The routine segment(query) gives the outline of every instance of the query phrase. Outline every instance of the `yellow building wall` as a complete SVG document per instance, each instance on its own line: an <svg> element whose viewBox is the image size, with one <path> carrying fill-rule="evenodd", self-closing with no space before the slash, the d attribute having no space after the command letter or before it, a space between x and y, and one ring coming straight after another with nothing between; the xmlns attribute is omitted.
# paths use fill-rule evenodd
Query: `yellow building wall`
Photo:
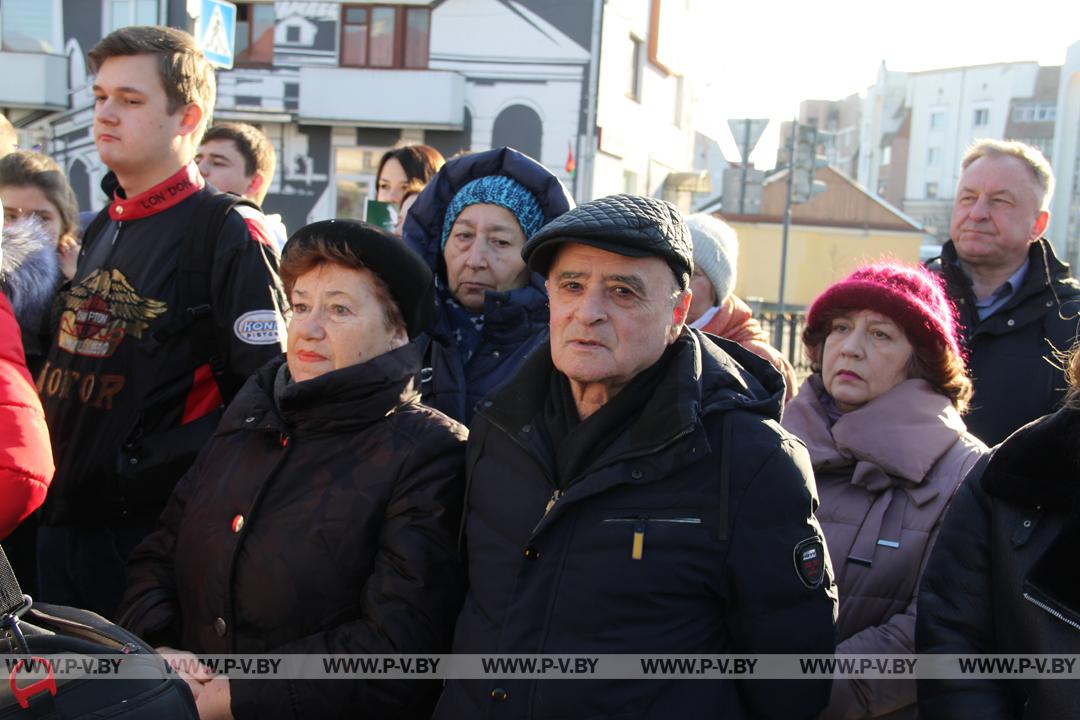
<svg viewBox="0 0 1080 720"><path fill-rule="evenodd" d="M918 264L922 234L915 232L838 228L792 225L789 229L785 302L786 306L807 306L829 285L842 278L860 264L886 259ZM782 225L771 223L728 222L738 232L739 242L738 273L735 293L742 298L760 298L767 303L778 303L782 238Z"/></svg>

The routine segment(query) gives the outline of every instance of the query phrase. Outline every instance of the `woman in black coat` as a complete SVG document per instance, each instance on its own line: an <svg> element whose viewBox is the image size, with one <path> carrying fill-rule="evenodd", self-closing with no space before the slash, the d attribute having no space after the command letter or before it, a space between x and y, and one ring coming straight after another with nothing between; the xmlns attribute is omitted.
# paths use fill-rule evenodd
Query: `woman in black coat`
<svg viewBox="0 0 1080 720"><path fill-rule="evenodd" d="M292 306L287 354L257 371L229 407L215 435L176 490L162 516L161 525L133 554L120 622L169 654L277 653L282 654L437 653L447 650L464 586L456 545L463 490L464 426L421 404L413 381L420 368L420 351L408 338L423 332L431 321L433 280L424 262L392 236L360 223L333 219L298 230L285 247L280 270ZM201 671L186 675L203 717L427 717L438 684L407 680L227 680Z"/></svg>
<svg viewBox="0 0 1080 720"><path fill-rule="evenodd" d="M1077 656L1080 652L1080 584L1075 566L1080 550L1080 345L1074 347L1067 373L1071 388L1064 408L1020 428L994 450L988 461L975 466L954 498L925 571L918 598L916 648L919 653L955 655L983 654ZM1015 679L954 677L918 681L919 717L929 720L967 718L1005 720L1080 717L1080 689L1075 681L1047 675Z"/></svg>

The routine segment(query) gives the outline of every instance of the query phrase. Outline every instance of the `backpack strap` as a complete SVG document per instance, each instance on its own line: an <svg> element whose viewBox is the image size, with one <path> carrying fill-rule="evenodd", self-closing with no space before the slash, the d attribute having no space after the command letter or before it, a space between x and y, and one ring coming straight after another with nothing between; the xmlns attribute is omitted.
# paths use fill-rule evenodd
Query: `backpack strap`
<svg viewBox="0 0 1080 720"><path fill-rule="evenodd" d="M89 250L110 220L108 212L108 205L95 216L82 233L80 253L78 258L80 262L85 257Z"/></svg>
<svg viewBox="0 0 1080 720"><path fill-rule="evenodd" d="M216 342L211 293L211 278L218 239L230 212L241 204L257 209L257 205L246 199L230 193L217 193L207 197L196 207L184 238L177 270L177 308L181 310L173 315L173 320L153 333L150 344L155 348L186 331L191 340L192 358L196 366L208 362L219 384L225 373L224 360Z"/></svg>

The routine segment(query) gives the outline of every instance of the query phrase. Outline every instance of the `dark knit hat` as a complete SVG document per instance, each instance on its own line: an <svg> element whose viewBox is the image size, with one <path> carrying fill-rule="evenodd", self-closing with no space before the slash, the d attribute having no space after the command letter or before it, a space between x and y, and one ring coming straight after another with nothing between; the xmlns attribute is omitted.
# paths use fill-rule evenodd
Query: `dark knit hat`
<svg viewBox="0 0 1080 720"><path fill-rule="evenodd" d="M843 280L832 285L816 298L807 314L807 334L822 330L820 326L837 310L873 310L887 316L901 327L917 342L929 347L947 346L960 358L964 357L959 344L955 308L947 297L940 278L921 266L910 266L898 263L882 262L860 267Z"/></svg>
<svg viewBox="0 0 1080 720"><path fill-rule="evenodd" d="M385 283L405 322L409 337L414 338L429 329L434 319L435 307L433 274L422 259L398 238L375 226L349 219L335 219L316 222L300 228L289 239L282 252L283 262L298 248L320 236L329 244L356 258Z"/></svg>
<svg viewBox="0 0 1080 720"><path fill-rule="evenodd" d="M538 230L544 224L544 216L539 204L533 194L514 179L501 175L490 175L475 179L462 187L454 196L447 209L442 230L440 246L444 248L453 225L459 215L466 207L476 204L490 204L500 206L510 211L516 218L526 239Z"/></svg>

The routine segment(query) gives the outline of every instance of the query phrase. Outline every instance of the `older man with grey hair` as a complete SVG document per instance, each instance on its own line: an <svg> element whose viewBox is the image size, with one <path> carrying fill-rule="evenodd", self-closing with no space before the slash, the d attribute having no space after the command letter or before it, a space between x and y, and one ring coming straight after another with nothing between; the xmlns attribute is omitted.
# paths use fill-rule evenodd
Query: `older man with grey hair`
<svg viewBox="0 0 1080 720"><path fill-rule="evenodd" d="M966 421L969 430L990 446L1001 442L1016 429L1058 407L1066 392L1066 381L1055 357L1070 347L1076 338L1080 295L1080 284L1070 276L1069 266L1059 260L1044 234L1050 219L1049 206L1055 183L1050 165L1038 149L1017 141L979 140L966 152L956 193L950 228L951 239L930 267L944 276L949 296L957 308L968 353L968 366L975 393Z"/></svg>
<svg viewBox="0 0 1080 720"><path fill-rule="evenodd" d="M741 347L686 327L693 259L688 228L674 205L649 198L620 195L589 202L553 220L529 240L522 253L530 268L545 277L550 300L550 336L499 389L480 404L471 427L468 454L469 487L463 533L471 587L456 627L454 652L468 654L684 654L833 653L836 596L824 541L814 515L816 493L805 447L777 425L785 384L769 363ZM451 680L446 687L435 717L633 718L728 717L815 718L829 697L829 681L621 679L567 680L513 677L496 680Z"/></svg>

